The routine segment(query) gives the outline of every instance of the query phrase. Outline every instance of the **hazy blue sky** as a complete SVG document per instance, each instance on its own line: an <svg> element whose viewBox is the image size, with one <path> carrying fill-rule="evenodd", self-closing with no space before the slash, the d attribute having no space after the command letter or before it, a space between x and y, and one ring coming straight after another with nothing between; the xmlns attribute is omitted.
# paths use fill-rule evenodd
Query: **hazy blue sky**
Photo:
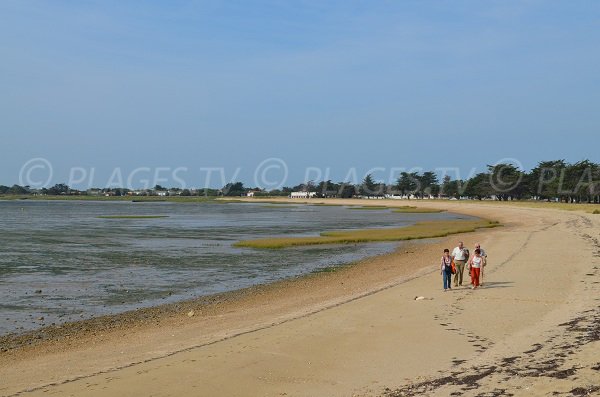
<svg viewBox="0 0 600 397"><path fill-rule="evenodd" d="M0 184L18 183L21 168L30 158L45 157L53 167L52 183L66 182L72 167L95 168L92 185L105 186L117 166L125 178L137 167L149 167L134 178L171 174L156 167L187 167L176 175L190 186L204 185L202 167L224 167L227 180L240 168L237 178L252 186L256 165L267 158L283 158L289 170L287 186L302 181L307 167L331 168L331 179L342 180L354 166L360 179L372 167L386 168L374 174L386 182L393 167L461 167L464 173L506 157L516 158L528 169L540 160L563 158L573 162L587 157L597 162L600 143L600 2L594 1L212 1L45 1L1 0L0 5ZM212 185L219 185L220 175L214 174Z"/></svg>

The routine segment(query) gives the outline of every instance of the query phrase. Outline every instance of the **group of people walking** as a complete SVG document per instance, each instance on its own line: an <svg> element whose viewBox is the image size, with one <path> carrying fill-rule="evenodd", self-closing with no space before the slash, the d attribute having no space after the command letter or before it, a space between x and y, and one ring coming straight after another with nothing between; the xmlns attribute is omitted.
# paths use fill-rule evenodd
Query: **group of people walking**
<svg viewBox="0 0 600 397"><path fill-rule="evenodd" d="M458 246L451 252L446 248L441 259L441 273L443 277L443 283L444 291L452 289L452 275L454 275L454 287L458 287L463 285L463 275L466 266L471 279L471 288L475 289L482 285L483 279L483 270L487 263L487 255L478 242L475 246L474 253L472 256L469 251L464 245L462 241L459 241Z"/></svg>

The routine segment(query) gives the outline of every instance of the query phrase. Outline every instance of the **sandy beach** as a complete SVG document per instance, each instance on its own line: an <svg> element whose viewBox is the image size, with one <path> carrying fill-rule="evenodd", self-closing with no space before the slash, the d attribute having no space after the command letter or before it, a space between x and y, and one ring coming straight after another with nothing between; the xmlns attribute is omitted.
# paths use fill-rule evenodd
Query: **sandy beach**
<svg viewBox="0 0 600 397"><path fill-rule="evenodd" d="M438 208L500 221L503 227L435 239L402 243L394 253L371 258L353 266L227 294L84 323L76 327L49 330L28 341L15 341L0 352L0 395L49 396L396 396L447 395L492 396L600 395L600 216L582 212L470 202L410 202L410 205ZM444 293L438 264L443 248L453 248L460 239L470 248L479 241L490 257L484 273L484 287L476 291L465 287ZM330 200L326 203L398 206L407 205L407 201L383 200Z"/></svg>

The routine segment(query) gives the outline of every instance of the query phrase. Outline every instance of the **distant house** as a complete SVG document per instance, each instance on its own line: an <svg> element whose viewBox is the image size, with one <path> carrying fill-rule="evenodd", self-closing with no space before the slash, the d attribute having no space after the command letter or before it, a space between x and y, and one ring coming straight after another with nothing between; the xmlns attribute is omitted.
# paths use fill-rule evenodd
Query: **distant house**
<svg viewBox="0 0 600 397"><path fill-rule="evenodd" d="M87 190L87 194L89 195L96 196L100 196L102 194L102 190L98 188L91 188Z"/></svg>
<svg viewBox="0 0 600 397"><path fill-rule="evenodd" d="M169 192L163 190L159 190L155 191L155 193L157 196L167 196L167 193Z"/></svg>
<svg viewBox="0 0 600 397"><path fill-rule="evenodd" d="M410 200L414 200L419 198L416 195L412 194L393 194L391 195L387 194L383 197L391 199ZM431 197L428 198L432 198L432 195Z"/></svg>
<svg viewBox="0 0 600 397"><path fill-rule="evenodd" d="M359 196L360 198L367 199L384 199L385 197L386 196L378 195L367 195L363 196Z"/></svg>
<svg viewBox="0 0 600 397"><path fill-rule="evenodd" d="M316 196L318 194L315 192L293 192L290 194L290 198L312 198Z"/></svg>
<svg viewBox="0 0 600 397"><path fill-rule="evenodd" d="M256 190L251 190L246 193L246 196L249 197L254 197L256 193L260 193L262 191L259 189L254 189Z"/></svg>

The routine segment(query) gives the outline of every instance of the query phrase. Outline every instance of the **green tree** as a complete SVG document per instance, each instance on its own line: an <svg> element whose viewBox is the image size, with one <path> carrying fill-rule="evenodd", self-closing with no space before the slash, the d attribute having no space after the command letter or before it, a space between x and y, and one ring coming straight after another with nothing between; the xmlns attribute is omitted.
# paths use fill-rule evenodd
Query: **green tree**
<svg viewBox="0 0 600 397"><path fill-rule="evenodd" d="M524 173L512 164L503 163L499 164L493 165L488 165L489 175L490 173L489 181L492 194L496 195L497 199L502 200L506 200L514 198L520 199L527 190L527 187L525 186Z"/></svg>
<svg viewBox="0 0 600 397"><path fill-rule="evenodd" d="M531 170L531 171L526 177L528 188L528 192L530 196L547 200L559 197L559 186L562 175L563 178L567 165L564 160L555 160L553 161L547 161L539 162L537 166Z"/></svg>
<svg viewBox="0 0 600 397"><path fill-rule="evenodd" d="M196 193L199 196L210 197L214 197L218 196L222 193L220 190L216 189L209 188L207 187L208 188L198 189Z"/></svg>
<svg viewBox="0 0 600 397"><path fill-rule="evenodd" d="M224 196L240 196L246 193L247 189L245 189L242 182L236 182L234 183L229 183L225 185L222 189L222 192Z"/></svg>
<svg viewBox="0 0 600 397"><path fill-rule="evenodd" d="M267 194L270 196L289 196L290 192L283 189L276 189L272 190L267 193L261 192L257 194L259 195L263 194Z"/></svg>
<svg viewBox="0 0 600 397"><path fill-rule="evenodd" d="M569 164L566 168L564 177L558 192L569 202L575 202L590 201L595 191L594 174L595 174L594 169L596 165L588 160L584 160L573 164Z"/></svg>
<svg viewBox="0 0 600 397"><path fill-rule="evenodd" d="M15 184L7 190L7 194L16 195L21 195L28 194L29 192L27 189L19 185Z"/></svg>
<svg viewBox="0 0 600 397"><path fill-rule="evenodd" d="M381 195L384 193L380 191L380 185L376 182L374 180L371 174L367 174L359 187L359 191L361 195L366 196Z"/></svg>
<svg viewBox="0 0 600 397"><path fill-rule="evenodd" d="M344 182L340 183L339 196L342 198L351 198L355 196L357 191L357 187L352 184Z"/></svg>
<svg viewBox="0 0 600 397"><path fill-rule="evenodd" d="M328 181L322 181L317 184L316 188L316 192L318 192L321 197L324 197L333 195L338 196L340 195L340 191L341 185L336 183L334 183L330 180L326 180Z"/></svg>
<svg viewBox="0 0 600 397"><path fill-rule="evenodd" d="M486 173L479 173L467 181L464 192L466 195L472 198L476 198L480 200L485 197L489 196L491 192L490 179L490 174Z"/></svg>
<svg viewBox="0 0 600 397"><path fill-rule="evenodd" d="M48 194L51 195L64 195L69 194L70 189L68 185L67 185L63 183L59 184L56 184L52 187L48 189Z"/></svg>
<svg viewBox="0 0 600 397"><path fill-rule="evenodd" d="M420 192L421 196L437 195L439 191L438 179L436 173L429 171L425 171L423 175L419 177L420 187Z"/></svg>
<svg viewBox="0 0 600 397"><path fill-rule="evenodd" d="M452 180L449 175L445 175L443 181L441 185L440 193L445 196L450 197L459 198L463 182L458 180Z"/></svg>
<svg viewBox="0 0 600 397"><path fill-rule="evenodd" d="M409 173L405 172L402 172L397 180L396 186L399 192L404 195L419 194L420 190L420 175L416 172Z"/></svg>
<svg viewBox="0 0 600 397"><path fill-rule="evenodd" d="M305 192L309 191L309 187L310 187L308 183L302 183L292 187L292 191L299 192Z"/></svg>

